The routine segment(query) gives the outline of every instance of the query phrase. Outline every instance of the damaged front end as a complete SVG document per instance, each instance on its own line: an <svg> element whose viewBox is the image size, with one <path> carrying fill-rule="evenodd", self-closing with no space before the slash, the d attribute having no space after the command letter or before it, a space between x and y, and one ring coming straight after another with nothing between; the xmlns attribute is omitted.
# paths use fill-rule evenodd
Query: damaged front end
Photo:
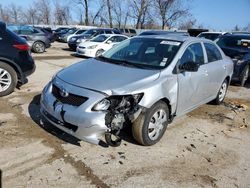
<svg viewBox="0 0 250 188"><path fill-rule="evenodd" d="M119 146L121 143L121 139L119 136L121 129L123 129L125 122L133 122L140 114L143 108L139 106L139 103L143 96L143 92L139 94L131 95L115 96L111 96L102 100L95 105L92 109L94 111L102 111L106 112L105 119L105 124L108 128L108 130L105 134L105 139L107 144L111 146Z"/></svg>

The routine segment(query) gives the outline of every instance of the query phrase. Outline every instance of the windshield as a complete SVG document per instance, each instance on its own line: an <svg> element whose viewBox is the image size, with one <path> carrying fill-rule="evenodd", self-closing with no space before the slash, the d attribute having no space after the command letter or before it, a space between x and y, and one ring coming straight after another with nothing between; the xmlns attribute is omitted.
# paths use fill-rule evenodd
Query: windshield
<svg viewBox="0 0 250 188"><path fill-rule="evenodd" d="M205 38L213 41L217 39L221 34L215 33L203 33L198 36L200 38Z"/></svg>
<svg viewBox="0 0 250 188"><path fill-rule="evenodd" d="M76 32L76 29L71 29L66 33L71 34L72 34Z"/></svg>
<svg viewBox="0 0 250 188"><path fill-rule="evenodd" d="M112 62L119 62L137 66L149 68L162 69L168 66L171 62L175 56L180 47L181 42L162 39L150 38L132 38L121 43L104 53L102 57L106 58Z"/></svg>
<svg viewBox="0 0 250 188"><path fill-rule="evenodd" d="M83 34L92 35L98 31L94 30L90 29L92 30L88 30L83 33Z"/></svg>
<svg viewBox="0 0 250 188"><path fill-rule="evenodd" d="M107 35L97 35L99 36L92 38L94 39L89 40L92 42L99 42L100 43L105 41L108 37Z"/></svg>

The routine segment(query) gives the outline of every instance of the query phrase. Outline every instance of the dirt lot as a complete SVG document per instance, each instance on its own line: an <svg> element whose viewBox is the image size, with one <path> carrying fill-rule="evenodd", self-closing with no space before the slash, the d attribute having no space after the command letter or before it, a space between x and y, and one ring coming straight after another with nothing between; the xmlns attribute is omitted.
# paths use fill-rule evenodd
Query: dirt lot
<svg viewBox="0 0 250 188"><path fill-rule="evenodd" d="M48 124L40 125L39 103L40 93L44 86L56 72L64 67L81 60L69 54L73 53L66 49L66 44L54 44L52 48L45 54L35 56L38 70L29 78L29 83L11 95L0 99L0 168L3 174L2 180L4 188L23 187L122 187L240 187L250 187L250 109L250 83L245 89L238 86L231 86L224 105L219 106L205 105L177 120L169 126L162 140L157 144L151 147L143 147L135 143L129 130L124 133L125 140L119 148L106 148L81 142Z"/></svg>

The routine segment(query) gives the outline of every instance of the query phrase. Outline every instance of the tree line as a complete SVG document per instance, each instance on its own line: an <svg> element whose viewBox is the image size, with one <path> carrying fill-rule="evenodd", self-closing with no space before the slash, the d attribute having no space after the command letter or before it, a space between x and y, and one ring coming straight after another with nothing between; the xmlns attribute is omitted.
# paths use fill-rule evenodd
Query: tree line
<svg viewBox="0 0 250 188"><path fill-rule="evenodd" d="M0 19L8 23L38 25L42 24L47 25L69 25L76 24L90 26L107 27L114 28L112 27L120 28L133 27L137 29L168 29L177 28L183 30L193 28L204 28L204 25L199 25L193 16L190 11L190 5L192 4L192 0L34 0L27 6L19 6L13 3L5 6L0 5ZM240 28L236 26L231 30L239 30L250 31L250 24L245 27Z"/></svg>
<svg viewBox="0 0 250 188"><path fill-rule="evenodd" d="M196 20L192 17L187 3L193 0L69 0L33 0L33 2L27 7L17 5L12 3L6 6L0 5L0 19L8 23L23 24L29 24L36 25L40 24L51 25L65 25L74 24L98 26L102 27L107 26L112 28L114 27L123 28L131 26L137 28L135 29L170 28L177 27L181 29L185 29L193 27L196 23Z"/></svg>

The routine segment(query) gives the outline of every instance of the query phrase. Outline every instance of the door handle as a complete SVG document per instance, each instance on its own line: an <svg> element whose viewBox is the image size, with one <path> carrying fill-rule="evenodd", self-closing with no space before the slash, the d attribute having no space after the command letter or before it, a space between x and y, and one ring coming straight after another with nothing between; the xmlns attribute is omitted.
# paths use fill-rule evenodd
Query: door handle
<svg viewBox="0 0 250 188"><path fill-rule="evenodd" d="M206 69L204 72L205 76L208 76L208 71Z"/></svg>

